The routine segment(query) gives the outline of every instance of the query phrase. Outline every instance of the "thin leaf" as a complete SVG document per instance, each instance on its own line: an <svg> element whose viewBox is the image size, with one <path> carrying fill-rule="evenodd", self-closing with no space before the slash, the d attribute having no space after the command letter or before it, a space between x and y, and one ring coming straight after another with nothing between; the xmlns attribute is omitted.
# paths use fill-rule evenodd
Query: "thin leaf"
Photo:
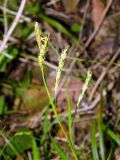
<svg viewBox="0 0 120 160"><path fill-rule="evenodd" d="M68 85L67 88L67 94L66 92L67 98L68 112L68 125L69 131L70 143L70 147L73 153L76 160L77 160L77 156L75 152L73 140L72 131L72 122L73 122L71 110L70 99L69 95L68 94Z"/></svg>
<svg viewBox="0 0 120 160"><path fill-rule="evenodd" d="M61 32L65 34L71 38L73 42L77 43L78 42L77 38L73 35L61 24L57 21L42 14L40 14L40 17L44 20L46 21L51 25L57 29Z"/></svg>
<svg viewBox="0 0 120 160"><path fill-rule="evenodd" d="M72 116L71 111L70 98L68 94L68 89L67 91L67 99L68 113L68 126L69 130L70 140L73 146L72 132Z"/></svg>
<svg viewBox="0 0 120 160"><path fill-rule="evenodd" d="M120 139L114 132L109 129L104 125L103 127L106 133L114 142L120 146Z"/></svg>
<svg viewBox="0 0 120 160"><path fill-rule="evenodd" d="M95 131L96 127L95 123L94 121L91 129L91 144L93 157L93 160L99 160L98 152L97 151L96 138L95 136L96 130Z"/></svg>
<svg viewBox="0 0 120 160"><path fill-rule="evenodd" d="M107 160L111 160L111 157L114 150L114 149L113 145L110 150L109 154L107 158Z"/></svg>
<svg viewBox="0 0 120 160"><path fill-rule="evenodd" d="M32 140L32 144L33 156L33 160L40 160L40 154L38 153L40 153L37 147L37 146L34 136Z"/></svg>
<svg viewBox="0 0 120 160"><path fill-rule="evenodd" d="M46 108L44 120L42 126L43 133L41 139L41 145L43 146L44 154L44 159L48 159L48 154L49 156L48 152L49 153L48 147L48 143L49 143L47 140L47 136L52 126L52 122L50 122L48 118L49 113L50 103L47 107L46 105Z"/></svg>
<svg viewBox="0 0 120 160"><path fill-rule="evenodd" d="M3 115L4 113L5 101L4 96L0 96L0 115Z"/></svg>
<svg viewBox="0 0 120 160"><path fill-rule="evenodd" d="M101 155L101 159L104 160L105 160L105 151L104 144L103 129L103 108L104 104L103 95L103 90L101 86L101 96L100 103L100 107L97 120L98 122L99 137L100 151Z"/></svg>
<svg viewBox="0 0 120 160"><path fill-rule="evenodd" d="M52 140L52 144L57 153L62 159L63 160L69 160L69 159L63 152L58 145L54 142L53 137Z"/></svg>

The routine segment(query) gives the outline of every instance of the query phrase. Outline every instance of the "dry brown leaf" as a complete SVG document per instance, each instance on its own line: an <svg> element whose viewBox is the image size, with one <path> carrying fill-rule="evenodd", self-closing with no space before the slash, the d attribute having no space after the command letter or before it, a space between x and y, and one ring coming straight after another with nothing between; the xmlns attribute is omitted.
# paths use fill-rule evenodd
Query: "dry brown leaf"
<svg viewBox="0 0 120 160"><path fill-rule="evenodd" d="M92 0L92 8L93 6L92 13L92 19L94 23L94 29L96 29L99 24L101 16L105 8L104 4L103 4L102 0Z"/></svg>
<svg viewBox="0 0 120 160"><path fill-rule="evenodd" d="M54 158L54 160L61 160L59 159L61 158L58 157Z"/></svg>
<svg viewBox="0 0 120 160"><path fill-rule="evenodd" d="M64 138L65 138L65 136L61 128L60 127L57 133L57 137ZM66 124L62 123L62 125L64 129L66 134L68 135L68 128Z"/></svg>
<svg viewBox="0 0 120 160"><path fill-rule="evenodd" d="M75 12L77 6L80 0L62 0L63 2L63 4L65 8L68 13L71 12Z"/></svg>
<svg viewBox="0 0 120 160"><path fill-rule="evenodd" d="M20 156L17 156L16 160L24 160L24 159L23 155L18 155Z"/></svg>
<svg viewBox="0 0 120 160"><path fill-rule="evenodd" d="M5 144L5 142L3 138L1 136L0 139L0 148L2 148Z"/></svg>

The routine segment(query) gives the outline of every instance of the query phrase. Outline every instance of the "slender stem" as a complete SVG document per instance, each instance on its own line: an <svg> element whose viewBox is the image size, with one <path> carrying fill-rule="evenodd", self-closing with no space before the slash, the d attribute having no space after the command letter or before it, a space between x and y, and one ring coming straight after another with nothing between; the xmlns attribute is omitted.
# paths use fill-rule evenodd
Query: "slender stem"
<svg viewBox="0 0 120 160"><path fill-rule="evenodd" d="M45 79L44 71L43 70L43 66L41 69L43 80L47 94L51 104L56 118L64 134L67 139L68 139L67 134L65 132L64 128L63 128L61 123L58 117L57 110L56 112L56 107L53 102L52 98L48 89Z"/></svg>
<svg viewBox="0 0 120 160"><path fill-rule="evenodd" d="M75 160L79 160L78 159L74 151L73 147L71 143L71 141L69 141L68 137L60 121L56 110L56 106L54 104L51 96L47 85L45 79L44 70L43 72L43 67L40 67L42 74L43 81L47 94L51 104L56 118L59 124L59 125L63 132L65 136L68 141L70 147L73 153Z"/></svg>

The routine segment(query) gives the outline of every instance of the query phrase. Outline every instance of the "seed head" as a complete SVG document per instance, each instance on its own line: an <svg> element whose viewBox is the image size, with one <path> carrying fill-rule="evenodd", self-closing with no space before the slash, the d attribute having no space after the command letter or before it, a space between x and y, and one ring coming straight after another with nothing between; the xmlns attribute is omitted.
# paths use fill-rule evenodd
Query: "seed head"
<svg viewBox="0 0 120 160"><path fill-rule="evenodd" d="M40 51L41 47L41 37L40 39L41 33L38 22L35 23L35 28L36 38L39 49Z"/></svg>
<svg viewBox="0 0 120 160"><path fill-rule="evenodd" d="M40 52L38 56L38 62L40 66L41 69L43 66L43 62L44 64L46 50L49 39L49 38L50 37L46 36L42 38L40 37L41 33L38 23L36 21L35 28L36 38L37 42Z"/></svg>
<svg viewBox="0 0 120 160"><path fill-rule="evenodd" d="M66 57L67 57L66 53L68 49L68 45L62 52L60 57L58 66L56 76L55 89L55 95L57 95L57 91L60 79L61 75L61 71L64 65Z"/></svg>
<svg viewBox="0 0 120 160"><path fill-rule="evenodd" d="M92 72L89 70L88 69L87 76L84 86L83 84L82 92L78 98L77 107L79 105L88 87L89 82L92 76Z"/></svg>

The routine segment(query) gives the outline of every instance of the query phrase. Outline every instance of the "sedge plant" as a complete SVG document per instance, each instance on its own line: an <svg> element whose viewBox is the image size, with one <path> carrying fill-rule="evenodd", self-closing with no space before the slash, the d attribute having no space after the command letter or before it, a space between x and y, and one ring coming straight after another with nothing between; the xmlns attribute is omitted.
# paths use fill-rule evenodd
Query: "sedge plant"
<svg viewBox="0 0 120 160"><path fill-rule="evenodd" d="M60 127L63 132L65 137L68 141L70 148L73 154L75 160L78 160L73 144L71 130L72 132L72 118L70 105L69 100L67 97L68 107L68 119L70 135L70 140L62 125L60 120L56 109L56 105L54 103L51 95L48 88L45 77L43 65L45 59L45 55L48 43L49 43L49 37L47 36L41 37L41 32L38 24L36 21L35 28L36 38L40 53L39 53L38 57L38 61L41 71L44 85L50 102L56 119L57 120ZM55 90L55 99L57 95L57 90L59 85L61 74L62 69L64 65L67 56L66 54L68 50L68 47L66 47L62 52L60 57L58 66L56 75ZM91 78L91 73L92 72L88 71L87 78L81 94L78 99L77 107L79 105L83 97L88 86L88 84ZM58 147L57 147L58 153L64 157L61 153ZM58 145L53 144L55 145L53 146L57 146Z"/></svg>
<svg viewBox="0 0 120 160"><path fill-rule="evenodd" d="M70 142L66 133L62 125L58 116L55 104L54 104L51 96L46 82L43 68L43 64L44 62L45 56L47 45L49 41L49 37L47 36L46 36L41 40L40 36L41 34L38 23L36 21L35 28L36 38L37 42L40 52L38 58L38 62L41 70L43 81L47 94L53 110L56 118L60 127L62 130L65 136L68 141L70 147L73 153L75 160L77 160L77 157ZM55 93L57 92L57 88L59 83L59 80L61 73L61 69L63 67L64 63L63 61L64 61L66 56L65 55L67 51L67 48L65 48L65 49L61 55L62 60L60 60L59 65L61 68L60 67L58 70L59 73L57 75L55 89L56 89ZM42 41L43 39L43 43ZM59 75L59 78L58 77Z"/></svg>
<svg viewBox="0 0 120 160"><path fill-rule="evenodd" d="M51 104L56 118L65 136L67 139L67 136L64 130L58 117L57 111L56 110L56 106L54 104L51 96L46 82L43 68L43 64L45 57L46 50L49 39L49 37L45 36L43 40L43 45L40 38L40 31L38 23L36 21L35 27L36 37L38 45L40 52L38 58L38 62L41 70L43 81L43 82L45 86L46 91Z"/></svg>

